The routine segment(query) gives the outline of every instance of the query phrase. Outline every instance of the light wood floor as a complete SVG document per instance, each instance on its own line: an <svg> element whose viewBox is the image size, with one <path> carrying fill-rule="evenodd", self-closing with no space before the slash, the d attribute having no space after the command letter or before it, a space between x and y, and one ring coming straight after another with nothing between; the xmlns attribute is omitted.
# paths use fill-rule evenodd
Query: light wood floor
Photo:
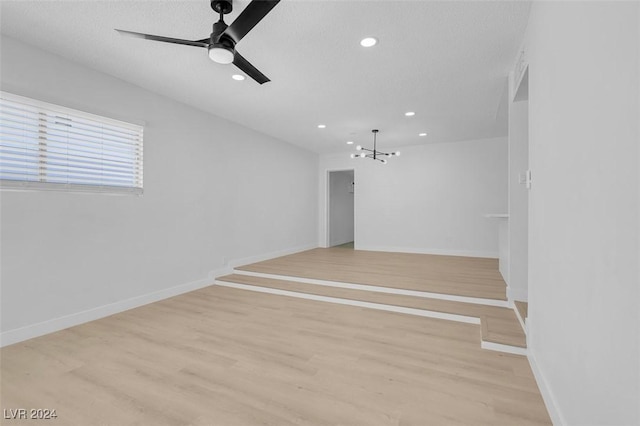
<svg viewBox="0 0 640 426"><path fill-rule="evenodd" d="M479 326L214 286L1 349L1 408L55 408L59 417L54 421L5 421L5 424L116 425L444 425L538 425L551 423L526 358L478 348Z"/></svg>
<svg viewBox="0 0 640 426"><path fill-rule="evenodd" d="M435 299L342 288L318 285L312 285L291 281L236 274L216 278L220 281L263 287L344 299L398 306L479 318L482 323L482 341L526 348L526 336L512 308L502 307Z"/></svg>
<svg viewBox="0 0 640 426"><path fill-rule="evenodd" d="M272 274L281 274L286 271L292 276L350 283L371 285L490 299L506 300L506 285L498 270L497 259L493 259L417 254L379 252L346 249L338 247L332 248L320 248L249 265L236 269Z"/></svg>

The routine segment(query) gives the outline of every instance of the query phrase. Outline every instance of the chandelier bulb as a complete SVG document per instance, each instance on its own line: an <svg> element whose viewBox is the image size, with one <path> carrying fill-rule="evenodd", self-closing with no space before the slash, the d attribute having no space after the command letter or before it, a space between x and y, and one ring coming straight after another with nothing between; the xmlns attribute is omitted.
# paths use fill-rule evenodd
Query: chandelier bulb
<svg viewBox="0 0 640 426"><path fill-rule="evenodd" d="M362 150L362 146L358 145L356 146L356 150Z"/></svg>
<svg viewBox="0 0 640 426"><path fill-rule="evenodd" d="M350 157L353 158L351 159L356 158L356 154L351 154Z"/></svg>
<svg viewBox="0 0 640 426"><path fill-rule="evenodd" d="M365 153L361 153L360 156L361 158L365 158L366 156L366 154Z"/></svg>

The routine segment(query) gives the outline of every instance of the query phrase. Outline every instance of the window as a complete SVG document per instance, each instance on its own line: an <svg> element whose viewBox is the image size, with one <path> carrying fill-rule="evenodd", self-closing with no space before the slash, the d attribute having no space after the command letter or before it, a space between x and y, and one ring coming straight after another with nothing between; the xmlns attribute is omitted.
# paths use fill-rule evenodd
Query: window
<svg viewBox="0 0 640 426"><path fill-rule="evenodd" d="M59 106L0 91L0 186L4 189L53 189L143 194L143 127Z"/></svg>

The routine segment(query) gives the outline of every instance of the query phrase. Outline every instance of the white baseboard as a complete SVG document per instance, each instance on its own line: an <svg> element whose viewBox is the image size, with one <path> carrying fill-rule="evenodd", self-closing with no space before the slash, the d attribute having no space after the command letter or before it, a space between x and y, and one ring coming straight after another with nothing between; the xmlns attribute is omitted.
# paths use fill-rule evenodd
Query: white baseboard
<svg viewBox="0 0 640 426"><path fill-rule="evenodd" d="M40 336L58 331L105 317L165 299L212 285L214 280L208 278L195 281L147 294L90 309L76 313L60 317L0 333L0 347L6 346Z"/></svg>
<svg viewBox="0 0 640 426"><path fill-rule="evenodd" d="M530 365L549 415L554 426L563 426L567 424L564 419L564 417L559 409L554 395L546 379L535 358L535 352L533 348L529 346L528 357ZM527 345L530 345L529 340Z"/></svg>
<svg viewBox="0 0 640 426"><path fill-rule="evenodd" d="M233 259L229 261L229 271L233 268L250 264L264 261L269 260L275 258L310 250L318 247L317 243L305 245L296 247L289 249L280 250L268 253L237 259Z"/></svg>
<svg viewBox="0 0 640 426"><path fill-rule="evenodd" d="M373 246L361 245L356 243L355 249L369 251L392 252L407 253L428 254L454 256L470 257L487 258L498 259L499 256L497 252L491 252L467 250L430 249L428 248L410 248L386 246Z"/></svg>

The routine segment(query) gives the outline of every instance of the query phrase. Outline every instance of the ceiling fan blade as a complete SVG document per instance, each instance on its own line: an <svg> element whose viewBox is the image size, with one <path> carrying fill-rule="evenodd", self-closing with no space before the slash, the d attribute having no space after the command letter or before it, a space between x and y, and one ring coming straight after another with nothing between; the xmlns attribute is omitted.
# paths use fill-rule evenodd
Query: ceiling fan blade
<svg viewBox="0 0 640 426"><path fill-rule="evenodd" d="M278 4L280 0L253 0L224 32L228 35L237 43L258 23Z"/></svg>
<svg viewBox="0 0 640 426"><path fill-rule="evenodd" d="M208 47L209 43L204 40L193 41L159 36L140 33L123 30L115 29L120 35L131 37L170 43L176 44L193 46L198 47Z"/></svg>
<svg viewBox="0 0 640 426"><path fill-rule="evenodd" d="M234 55L234 59L233 64L245 73L250 77L260 84L263 84L271 80L268 78L257 69L236 51Z"/></svg>

